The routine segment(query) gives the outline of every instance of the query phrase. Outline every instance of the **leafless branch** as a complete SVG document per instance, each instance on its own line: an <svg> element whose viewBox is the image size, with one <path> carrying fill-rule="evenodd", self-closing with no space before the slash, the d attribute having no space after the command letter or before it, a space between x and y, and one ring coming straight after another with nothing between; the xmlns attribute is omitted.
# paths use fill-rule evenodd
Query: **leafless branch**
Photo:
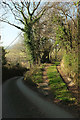
<svg viewBox="0 0 80 120"><path fill-rule="evenodd" d="M61 8L57 8L59 7L55 8L60 11L60 9L65 16L65 17L69 16L67 17L71 18L76 28L77 26L72 16L71 16L67 13Z"/></svg>
<svg viewBox="0 0 80 120"><path fill-rule="evenodd" d="M2 22L8 23L8 24L13 26L19 29L24 32L26 32L24 29L12 23L11 23L8 21L1 19L0 20Z"/></svg>
<svg viewBox="0 0 80 120"><path fill-rule="evenodd" d="M66 14L67 16L71 18L75 26L77 29L77 26L73 18L72 18L73 17L68 14Z"/></svg>
<svg viewBox="0 0 80 120"><path fill-rule="evenodd" d="M28 14L31 15L30 10L29 12L30 3L30 1L27 6Z"/></svg>
<svg viewBox="0 0 80 120"><path fill-rule="evenodd" d="M41 0L40 0L37 5L34 9L32 13L30 14L33 15L35 11L36 11L39 6L41 2Z"/></svg>

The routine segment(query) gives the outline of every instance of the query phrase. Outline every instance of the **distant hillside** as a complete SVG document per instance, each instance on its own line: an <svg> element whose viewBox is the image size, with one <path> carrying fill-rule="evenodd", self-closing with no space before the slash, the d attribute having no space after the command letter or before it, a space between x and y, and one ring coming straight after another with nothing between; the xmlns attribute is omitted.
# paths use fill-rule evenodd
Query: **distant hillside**
<svg viewBox="0 0 80 120"><path fill-rule="evenodd" d="M10 47L6 50L7 52L6 57L9 64L11 63L14 64L19 63L23 65L29 66L28 63L29 65L28 57L29 59L29 55L26 53L24 44L21 42L19 42L14 45Z"/></svg>

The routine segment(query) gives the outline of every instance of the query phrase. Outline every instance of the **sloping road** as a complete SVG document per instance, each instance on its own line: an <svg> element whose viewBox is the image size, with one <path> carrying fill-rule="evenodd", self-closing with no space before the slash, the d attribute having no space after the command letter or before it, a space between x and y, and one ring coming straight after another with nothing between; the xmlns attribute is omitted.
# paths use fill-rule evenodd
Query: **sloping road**
<svg viewBox="0 0 80 120"><path fill-rule="evenodd" d="M13 78L8 80L3 84L2 89L2 118L74 118L71 114L65 111L61 108L57 106L56 105L51 103L44 99L39 96L38 93L37 93L29 88L28 86L24 85L22 81L23 81L23 77L15 77Z"/></svg>

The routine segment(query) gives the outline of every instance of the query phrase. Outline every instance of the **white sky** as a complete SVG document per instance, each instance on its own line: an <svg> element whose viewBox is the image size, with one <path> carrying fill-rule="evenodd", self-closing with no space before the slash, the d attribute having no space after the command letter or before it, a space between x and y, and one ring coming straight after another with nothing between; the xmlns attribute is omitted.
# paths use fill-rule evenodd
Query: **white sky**
<svg viewBox="0 0 80 120"><path fill-rule="evenodd" d="M2 45L5 47L9 46L9 45L18 35L21 31L14 27L5 23L1 23L1 31L0 29L1 33L0 32L1 36ZM14 43L18 41L17 39ZM13 45L13 44L12 43L12 45Z"/></svg>

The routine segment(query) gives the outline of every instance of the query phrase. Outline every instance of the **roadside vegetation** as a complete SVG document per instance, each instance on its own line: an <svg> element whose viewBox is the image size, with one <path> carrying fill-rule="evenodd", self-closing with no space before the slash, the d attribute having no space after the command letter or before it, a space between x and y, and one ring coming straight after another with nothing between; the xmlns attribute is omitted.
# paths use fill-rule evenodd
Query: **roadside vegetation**
<svg viewBox="0 0 80 120"><path fill-rule="evenodd" d="M75 97L73 97L71 93L68 89L66 84L62 79L58 71L57 70L56 66L60 64L60 62L56 62L50 66L49 67L47 70L47 74L49 82L50 89L53 95L54 95L54 99L59 100L64 103L70 104L70 103L74 104L73 103L77 102ZM43 64L40 66L36 65L38 66L32 68L27 72L24 74L24 79L26 82L26 83L31 85L35 84L37 85L39 83L43 83L43 73L44 69L47 64L45 64L47 63Z"/></svg>
<svg viewBox="0 0 80 120"><path fill-rule="evenodd" d="M43 81L42 74L43 76L43 66L42 65L40 66L36 65L38 66L36 66L32 68L27 72L24 74L24 80L26 80L26 82L32 84L30 83L35 83L35 84L44 82Z"/></svg>
<svg viewBox="0 0 80 120"><path fill-rule="evenodd" d="M5 65L3 66L2 67L2 82L3 84L6 80L16 76L23 76L23 75L27 70L28 72L28 69L24 67L20 66L22 65L17 65L11 66L13 65L7 66L9 65Z"/></svg>
<svg viewBox="0 0 80 120"><path fill-rule="evenodd" d="M13 55L13 57L12 58L10 53L9 53L7 58L6 55L7 57L7 52L4 48L3 46L2 48L2 82L3 84L6 80L16 76L23 76L23 74L27 71L29 70L25 67L27 66L24 66L19 62L18 61L16 62ZM12 60L11 62L9 59L9 58ZM18 59L18 57L15 58ZM12 53L12 52L11 51L11 53ZM17 54L16 55L17 57Z"/></svg>
<svg viewBox="0 0 80 120"><path fill-rule="evenodd" d="M56 65L58 63L56 63L52 65L48 68L47 73L49 81L49 85L51 89L52 93L53 92L55 100L56 99L58 99L62 101L63 102L67 103L71 103L76 102L76 98L74 98L68 89L66 85L66 83L64 83L64 82L60 76L60 75L57 70Z"/></svg>

